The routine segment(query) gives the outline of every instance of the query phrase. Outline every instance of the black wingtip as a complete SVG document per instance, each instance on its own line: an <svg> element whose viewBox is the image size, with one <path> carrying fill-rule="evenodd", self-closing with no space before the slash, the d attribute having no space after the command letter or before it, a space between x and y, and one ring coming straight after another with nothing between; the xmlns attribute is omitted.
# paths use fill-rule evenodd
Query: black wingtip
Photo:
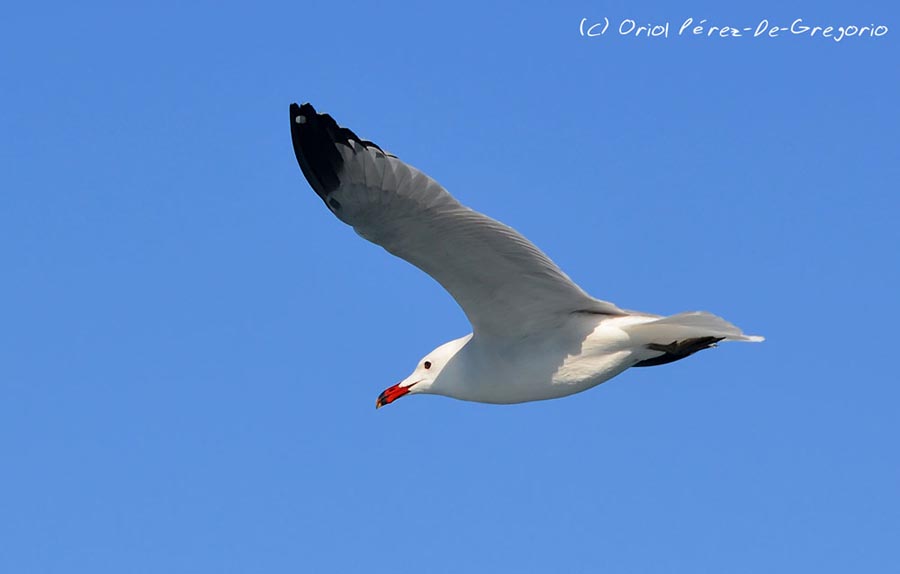
<svg viewBox="0 0 900 574"><path fill-rule="evenodd" d="M351 140L369 148L373 148L385 153L381 148L372 142L359 137L351 130L338 125L336 121L328 114L318 113L310 103L298 104L293 102L290 106L290 117L292 141L296 158L306 179L317 194L328 204L328 194L340 186L340 174L344 159L335 144L339 143L349 146Z"/></svg>
<svg viewBox="0 0 900 574"><path fill-rule="evenodd" d="M317 113L313 106L307 102L302 105L291 103L290 108L290 122L293 147L297 161L303 173L313 190L327 203L327 195L340 185L339 174L344 160L335 146L334 129L336 123L326 115Z"/></svg>

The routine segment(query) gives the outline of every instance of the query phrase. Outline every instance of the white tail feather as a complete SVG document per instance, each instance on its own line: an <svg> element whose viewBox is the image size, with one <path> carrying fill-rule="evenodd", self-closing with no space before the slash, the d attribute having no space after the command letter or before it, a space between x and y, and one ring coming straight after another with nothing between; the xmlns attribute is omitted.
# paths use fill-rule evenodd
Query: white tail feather
<svg viewBox="0 0 900 574"><path fill-rule="evenodd" d="M625 328L632 336L648 343L665 343L697 337L720 337L727 341L760 342L765 338L761 336L745 335L739 328L720 317L704 311L685 312L640 324L631 325Z"/></svg>

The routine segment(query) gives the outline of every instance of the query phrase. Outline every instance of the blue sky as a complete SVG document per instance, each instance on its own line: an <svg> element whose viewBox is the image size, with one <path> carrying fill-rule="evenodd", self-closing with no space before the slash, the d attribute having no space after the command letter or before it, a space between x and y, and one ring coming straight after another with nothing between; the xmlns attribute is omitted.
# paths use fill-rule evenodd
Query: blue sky
<svg viewBox="0 0 900 574"><path fill-rule="evenodd" d="M739 7L710 2L479 3L351 5L300 1L279 3L18 3L5 7L0 26L3 60L0 99L0 302L0 571L25 573L367 572L886 572L900 563L900 462L897 451L898 212L898 9L889 2L761 2ZM625 307L660 313L706 308L769 340L761 345L729 344L672 365L629 371L603 386L563 400L499 407L419 395L374 411L377 393L406 376L425 351L469 331L465 316L435 282L335 221L304 181L291 152L287 106L294 101L313 104L439 180L463 202L521 230L592 294ZM673 32L688 17L740 28L803 19L814 25L886 24L892 29L883 38L680 38ZM622 19L671 24L670 38L623 38L612 31ZM613 22L606 36L586 39L577 32L581 18Z"/></svg>

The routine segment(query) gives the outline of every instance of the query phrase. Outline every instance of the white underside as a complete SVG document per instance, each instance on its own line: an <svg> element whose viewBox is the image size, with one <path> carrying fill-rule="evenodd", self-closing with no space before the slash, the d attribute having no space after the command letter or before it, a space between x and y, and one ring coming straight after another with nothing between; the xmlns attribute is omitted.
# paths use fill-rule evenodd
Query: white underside
<svg viewBox="0 0 900 574"><path fill-rule="evenodd" d="M647 343L665 344L696 337L715 336L734 341L761 342L762 337L745 336L737 327L718 317L703 311L664 317L637 314L614 317L592 314L573 314L566 324L534 336L513 340L472 337L454 357L427 392L469 401L503 404L552 399L583 391L609 380L640 361L661 356L663 352L647 349Z"/></svg>

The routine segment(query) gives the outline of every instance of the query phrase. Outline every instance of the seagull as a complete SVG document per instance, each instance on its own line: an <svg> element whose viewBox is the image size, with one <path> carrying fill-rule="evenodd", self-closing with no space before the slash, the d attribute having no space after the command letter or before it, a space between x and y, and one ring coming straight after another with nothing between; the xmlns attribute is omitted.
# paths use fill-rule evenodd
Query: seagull
<svg viewBox="0 0 900 574"><path fill-rule="evenodd" d="M359 235L426 272L449 292L468 317L474 332L438 346L422 358L408 377L383 391L377 398L376 409L407 395L432 394L481 403L508 404L559 398L593 388L630 368L654 366L674 362L724 341L761 342L764 337L747 335L728 321L702 310L667 316L624 310L614 304L588 295L538 248L512 228L461 204L435 180L339 124L328 114L318 113L310 103L290 105L291 137L297 161L309 185L338 219L352 227Z"/></svg>

